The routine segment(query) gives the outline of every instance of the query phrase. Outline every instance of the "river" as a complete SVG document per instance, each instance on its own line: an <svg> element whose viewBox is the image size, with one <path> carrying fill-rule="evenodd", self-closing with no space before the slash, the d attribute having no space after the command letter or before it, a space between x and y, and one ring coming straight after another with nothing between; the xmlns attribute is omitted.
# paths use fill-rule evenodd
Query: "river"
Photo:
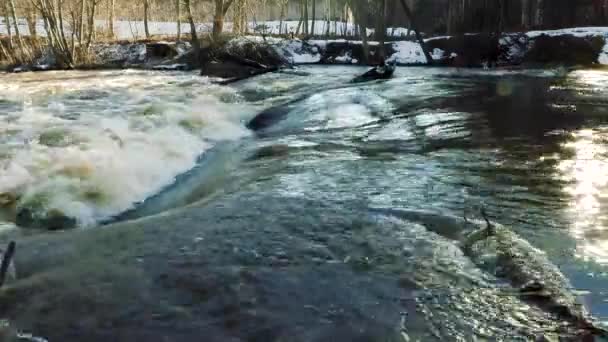
<svg viewBox="0 0 608 342"><path fill-rule="evenodd" d="M195 74L138 71L50 72L0 76L0 194L4 194L0 224L6 237L18 240L17 267L21 280L0 297L0 309L18 328L57 341L183 341L205 336L205 341L398 341L406 334L413 340L471 340L478 337L527 341L557 320L499 291L504 282L474 265L458 248L456 226L446 226L438 231L399 216L397 209L419 209L444 217L479 219L482 206L492 220L509 227L547 255L571 281L596 319L608 322L608 132L608 72L600 70L552 70L496 71L419 68L399 68L394 79L382 83L348 84L349 80L366 69L355 67L303 67L300 73L268 74L230 86L218 86ZM78 229L53 233L13 227L17 210L23 206L43 215L57 211L76 219ZM245 124L263 110L282 118L254 133Z"/></svg>

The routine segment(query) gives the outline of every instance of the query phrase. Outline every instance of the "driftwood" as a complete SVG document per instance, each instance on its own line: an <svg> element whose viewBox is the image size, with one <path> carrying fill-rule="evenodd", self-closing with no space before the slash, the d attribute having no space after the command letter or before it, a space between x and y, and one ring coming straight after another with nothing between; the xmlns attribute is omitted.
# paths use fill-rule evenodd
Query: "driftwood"
<svg viewBox="0 0 608 342"><path fill-rule="evenodd" d="M0 288L4 285L7 275L8 272L15 252L16 244L13 240L8 245L7 249L4 254L2 260L2 262L0 266Z"/></svg>

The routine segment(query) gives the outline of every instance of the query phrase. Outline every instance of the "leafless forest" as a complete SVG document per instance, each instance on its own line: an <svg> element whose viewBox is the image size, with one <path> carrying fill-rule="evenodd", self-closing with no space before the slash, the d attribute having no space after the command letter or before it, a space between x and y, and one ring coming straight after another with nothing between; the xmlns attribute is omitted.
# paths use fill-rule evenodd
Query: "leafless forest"
<svg viewBox="0 0 608 342"><path fill-rule="evenodd" d="M384 41L387 27L402 27L422 32L427 35L456 34L467 32L494 32L557 28L573 26L603 26L608 22L608 0L257 0L19 0L0 0L0 13L5 27L0 46L0 54L10 61L28 61L44 46L50 46L65 65L72 66L86 59L92 43L103 40L112 40L115 35L115 21L136 20L143 22L142 38L153 39L149 28L150 22L173 22L176 26L177 39L192 39L194 43L201 39L218 39L224 31L224 22L232 22L231 34L245 34L251 29L247 22L270 20L299 22L295 31L278 33L309 37L312 32L318 33L315 24L322 20L328 23L349 22L358 28L357 32L368 32L363 27L375 29L373 39ZM208 23L213 28L209 34L196 34L197 23ZM189 24L188 37L182 31L182 24ZM27 36L23 32L23 21L27 22ZM326 36L339 34L335 31L327 31ZM103 19L106 24L100 27L98 21ZM44 36L39 33L41 26L45 32ZM359 34L362 38L367 39L366 35Z"/></svg>

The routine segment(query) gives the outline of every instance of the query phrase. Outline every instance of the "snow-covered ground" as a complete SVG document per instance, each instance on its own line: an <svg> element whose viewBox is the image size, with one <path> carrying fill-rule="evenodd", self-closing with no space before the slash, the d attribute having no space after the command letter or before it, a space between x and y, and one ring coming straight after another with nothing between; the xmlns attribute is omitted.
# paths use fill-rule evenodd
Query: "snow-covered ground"
<svg viewBox="0 0 608 342"><path fill-rule="evenodd" d="M328 44L335 43L348 43L356 45L363 43L360 41L348 41L343 39L331 40L312 40L304 41L297 39L287 39L272 37L263 38L258 36L246 36L233 39L230 43L236 45L248 42L260 42L264 41L274 47L277 52L295 64L310 64L319 63L322 57L322 53L326 48ZM396 52L387 60L394 61L398 64L402 65L423 64L426 60L422 49L418 43L407 41L399 41L393 43L393 48ZM334 62L340 64L356 64L360 62L347 51L344 55L335 57ZM444 51L436 48L432 53L433 59L440 59L444 57ZM377 42L370 42L369 45L377 45Z"/></svg>
<svg viewBox="0 0 608 342"><path fill-rule="evenodd" d="M571 35L579 37L595 36L599 36L608 37L608 27L580 27L576 28L570 28L554 30L534 31L530 31L525 34L531 38L535 38L541 35L557 36L560 35Z"/></svg>

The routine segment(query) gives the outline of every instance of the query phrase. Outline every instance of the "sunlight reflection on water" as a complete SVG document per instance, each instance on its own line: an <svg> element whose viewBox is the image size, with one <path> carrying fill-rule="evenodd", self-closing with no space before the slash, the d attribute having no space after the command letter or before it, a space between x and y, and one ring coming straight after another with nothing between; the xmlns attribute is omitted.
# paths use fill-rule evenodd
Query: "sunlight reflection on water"
<svg viewBox="0 0 608 342"><path fill-rule="evenodd" d="M564 159L559 163L558 168L570 185L565 188L565 192L572 196L569 209L572 216L571 234L578 240L577 253L582 258L591 259L603 264L608 264L608 228L606 224L605 215L602 215L604 207L603 203L608 193L608 162L605 158L608 153L608 148L601 143L601 138L606 137L608 133L601 130L584 129L573 134L573 141L566 143L564 147L573 152L572 158Z"/></svg>

